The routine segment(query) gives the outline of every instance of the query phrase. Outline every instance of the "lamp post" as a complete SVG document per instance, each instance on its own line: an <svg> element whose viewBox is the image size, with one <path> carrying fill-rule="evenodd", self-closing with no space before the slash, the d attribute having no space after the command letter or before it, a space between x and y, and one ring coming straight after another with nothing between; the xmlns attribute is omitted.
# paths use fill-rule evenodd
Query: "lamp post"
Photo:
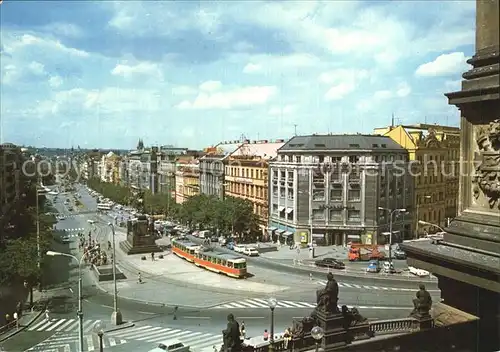
<svg viewBox="0 0 500 352"><path fill-rule="evenodd" d="M116 273L116 256L115 233L115 229L113 223L108 223L108 226L111 228L112 236L113 265L112 269L113 279L114 288L113 311L111 318L111 320L114 325L118 325L122 324L122 315L118 308L118 298L117 294L118 292L117 288Z"/></svg>
<svg viewBox="0 0 500 352"><path fill-rule="evenodd" d="M434 227L438 229L442 232L447 232L445 231L444 230L444 229L436 224L431 223L426 221L419 220L417 224L430 226Z"/></svg>
<svg viewBox="0 0 500 352"><path fill-rule="evenodd" d="M415 235L418 239L418 231L419 215L419 211L420 205L417 201L416 212L416 222ZM429 195L426 195L422 197L425 199L429 199L433 198Z"/></svg>
<svg viewBox="0 0 500 352"><path fill-rule="evenodd" d="M83 337L83 318L82 295L82 271L81 264L83 259L86 255L94 250L98 249L98 247L95 247L84 253L80 259L70 254L52 251L47 251L45 255L52 256L63 256L71 258L78 262L79 273L78 286L78 310L77 314L79 321L79 340L80 352L84 352Z"/></svg>
<svg viewBox="0 0 500 352"><path fill-rule="evenodd" d="M273 352L272 351L274 350L274 311L276 307L277 303L277 302L276 298L269 298L268 302L270 310L271 310L270 332L270 340L269 351Z"/></svg>
<svg viewBox="0 0 500 352"><path fill-rule="evenodd" d="M102 352L103 352L103 339L104 331L106 326L105 323L100 320L96 321L93 327L94 332L98 335L99 339L99 351Z"/></svg>
<svg viewBox="0 0 500 352"><path fill-rule="evenodd" d="M312 328L311 332L311 336L314 338L315 342L315 351L318 352L319 348L319 341L323 338L324 334L324 330L320 327L318 326L316 326Z"/></svg>
<svg viewBox="0 0 500 352"><path fill-rule="evenodd" d="M406 208L399 208L391 210L391 209L386 208L382 207L378 207L379 210L384 210L390 213L390 220L389 239L389 263L392 263L392 242L393 224L393 215L396 213L402 213L406 212Z"/></svg>

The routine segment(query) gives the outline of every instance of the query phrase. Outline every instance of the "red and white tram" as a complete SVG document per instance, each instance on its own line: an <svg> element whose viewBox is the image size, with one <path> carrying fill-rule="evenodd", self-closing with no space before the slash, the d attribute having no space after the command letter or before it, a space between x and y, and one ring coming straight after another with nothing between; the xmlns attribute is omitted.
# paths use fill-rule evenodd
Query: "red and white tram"
<svg viewBox="0 0 500 352"><path fill-rule="evenodd" d="M245 278L247 275L246 259L230 254L217 253L213 251L205 249L201 246L195 244L191 242L179 240L174 240L172 243L172 251L178 256L193 263L198 266L217 273L224 274L231 277L238 278Z"/></svg>

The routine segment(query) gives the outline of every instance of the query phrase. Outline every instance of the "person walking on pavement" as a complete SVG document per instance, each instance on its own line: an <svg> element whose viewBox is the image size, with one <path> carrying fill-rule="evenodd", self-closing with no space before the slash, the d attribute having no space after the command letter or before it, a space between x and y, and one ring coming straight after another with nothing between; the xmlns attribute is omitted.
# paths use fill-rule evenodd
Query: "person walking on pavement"
<svg viewBox="0 0 500 352"><path fill-rule="evenodd" d="M242 340L245 340L246 339L246 335L245 324L243 320L240 326L240 335Z"/></svg>
<svg viewBox="0 0 500 352"><path fill-rule="evenodd" d="M151 260L154 261L155 261L155 255L153 251L151 254Z"/></svg>
<svg viewBox="0 0 500 352"><path fill-rule="evenodd" d="M141 284L142 284L142 276L140 272L138 274L138 283Z"/></svg>
<svg viewBox="0 0 500 352"><path fill-rule="evenodd" d="M45 311L45 318L46 322L50 322L50 316L49 311L47 308Z"/></svg>
<svg viewBox="0 0 500 352"><path fill-rule="evenodd" d="M19 316L17 312L14 312L13 317L16 325L16 329L19 329Z"/></svg>

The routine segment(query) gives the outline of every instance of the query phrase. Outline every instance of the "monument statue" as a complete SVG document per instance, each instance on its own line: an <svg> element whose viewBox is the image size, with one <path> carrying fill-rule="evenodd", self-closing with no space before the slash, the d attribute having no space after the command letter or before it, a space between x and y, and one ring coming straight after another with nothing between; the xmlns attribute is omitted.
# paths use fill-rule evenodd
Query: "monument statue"
<svg viewBox="0 0 500 352"><path fill-rule="evenodd" d="M226 329L222 331L223 337L223 345L222 352L236 352L241 350L241 341L239 325L235 319L233 314L229 314L227 317L228 323Z"/></svg>
<svg viewBox="0 0 500 352"><path fill-rule="evenodd" d="M425 285L421 284L419 286L419 291L417 291L415 300L413 298L414 309L410 315L412 317L421 318L430 316L429 312L432 306L432 299L429 293L425 288Z"/></svg>
<svg viewBox="0 0 500 352"><path fill-rule="evenodd" d="M339 286L332 273L327 273L327 282L325 288L317 290L316 294L317 298L317 304L316 311L328 314L338 313L340 312L337 304L338 302Z"/></svg>

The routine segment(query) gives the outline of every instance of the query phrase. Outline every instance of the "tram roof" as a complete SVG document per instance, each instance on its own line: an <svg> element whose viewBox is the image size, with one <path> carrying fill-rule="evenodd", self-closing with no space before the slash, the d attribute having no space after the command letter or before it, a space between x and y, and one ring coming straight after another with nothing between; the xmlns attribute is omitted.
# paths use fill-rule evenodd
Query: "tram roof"
<svg viewBox="0 0 500 352"><path fill-rule="evenodd" d="M176 242L185 246L194 246L199 247L200 245L189 241L181 240L173 240Z"/></svg>

